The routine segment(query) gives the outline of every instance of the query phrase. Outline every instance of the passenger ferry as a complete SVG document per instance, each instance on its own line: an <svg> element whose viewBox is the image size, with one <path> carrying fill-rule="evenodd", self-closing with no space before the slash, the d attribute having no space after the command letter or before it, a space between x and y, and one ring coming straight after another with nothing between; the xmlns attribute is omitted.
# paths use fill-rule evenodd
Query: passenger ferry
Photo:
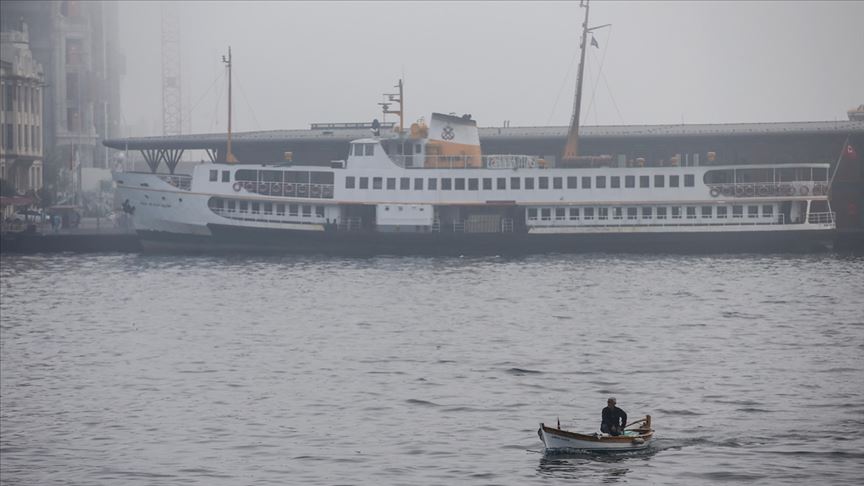
<svg viewBox="0 0 864 486"><path fill-rule="evenodd" d="M524 155L481 155L476 122L468 117L433 113L429 125L414 123L409 133L353 140L346 160L332 161L329 166L202 163L189 175L117 172L114 177L125 208L131 213L144 248L197 250L224 249L365 254L485 254L627 250L676 251L764 251L807 250L829 246L835 228L834 217L828 202L829 164L737 165L697 165L697 160L718 162L717 154L693 154L660 165L617 157L595 158L594 167L567 168L553 167L542 158Z"/></svg>

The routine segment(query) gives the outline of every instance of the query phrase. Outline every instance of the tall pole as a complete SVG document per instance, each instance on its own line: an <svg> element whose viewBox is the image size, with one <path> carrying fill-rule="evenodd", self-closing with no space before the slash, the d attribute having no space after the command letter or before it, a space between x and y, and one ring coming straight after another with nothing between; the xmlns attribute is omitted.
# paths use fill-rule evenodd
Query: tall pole
<svg viewBox="0 0 864 486"><path fill-rule="evenodd" d="M228 125L227 140L226 155L225 159L227 163L236 163L237 161L232 151L232 65L231 48L229 45L227 59L224 55L222 61L227 65L228 73Z"/></svg>
<svg viewBox="0 0 864 486"><path fill-rule="evenodd" d="M569 133L563 157L565 160L578 158L578 139L581 105L582 90L584 69L585 58L587 47L586 43L587 39L589 11L589 0L585 0L583 5L586 11L583 26L581 41L581 51L576 90L573 111Z"/></svg>

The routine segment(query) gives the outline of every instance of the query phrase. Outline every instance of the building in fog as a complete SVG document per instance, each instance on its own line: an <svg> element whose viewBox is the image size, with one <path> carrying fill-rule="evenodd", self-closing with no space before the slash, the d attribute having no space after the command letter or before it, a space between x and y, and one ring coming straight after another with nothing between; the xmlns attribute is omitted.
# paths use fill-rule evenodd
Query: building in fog
<svg viewBox="0 0 864 486"><path fill-rule="evenodd" d="M73 201L80 190L81 168L110 168L108 150L100 144L103 140L120 136L120 81L124 68L124 61L117 47L118 2L3 0L2 5L2 30L19 30L22 23L28 25L30 46L34 60L42 65L44 72L44 104L42 112L42 141L45 184L63 200Z"/></svg>
<svg viewBox="0 0 864 486"><path fill-rule="evenodd" d="M0 178L13 194L4 194L4 216L13 211L13 206L35 203L35 195L42 187L43 154L42 135L43 130L42 99L44 80L42 66L34 59L29 46L28 26L24 23L19 30L0 31L0 96L2 103L0 114Z"/></svg>

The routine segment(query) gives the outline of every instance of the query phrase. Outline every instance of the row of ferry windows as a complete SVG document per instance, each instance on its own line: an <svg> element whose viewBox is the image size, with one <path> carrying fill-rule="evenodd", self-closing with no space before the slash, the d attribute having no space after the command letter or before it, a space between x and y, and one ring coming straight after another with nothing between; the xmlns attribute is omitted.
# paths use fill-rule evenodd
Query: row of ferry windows
<svg viewBox="0 0 864 486"><path fill-rule="evenodd" d="M210 201L210 207L218 211L225 211L231 213L242 213L272 215L283 216L287 215L291 216L310 217L314 216L320 218L324 218L324 206L319 206L263 202L253 202L242 200L236 201L230 199L226 200L215 198Z"/></svg>
<svg viewBox="0 0 864 486"><path fill-rule="evenodd" d="M589 189L593 187L598 189L622 187L622 176L586 176L550 177L509 177L509 190L558 189L564 189L565 183L567 189ZM440 178L440 190L494 190L504 190L508 189L508 177L493 178ZM384 189L393 190L397 190L397 180L399 190L412 190L412 179L408 177L396 178L346 176L345 181L345 189L369 189L371 180L371 189L376 190ZM677 175L654 175L652 184L652 176L638 176L638 188L663 188L667 187L676 188L681 186L681 177ZM425 190L439 190L439 178L413 178L413 190L423 190L425 185ZM623 184L625 188L637 188L637 175L623 176ZM684 174L683 179L683 187L693 187L695 183L694 174Z"/></svg>
<svg viewBox="0 0 864 486"><path fill-rule="evenodd" d="M696 219L700 217L704 219L716 218L721 219L734 218L760 218L760 206L756 205L745 206L735 205L730 207L724 206L715 206L659 207L609 207L531 208L526 209L528 220L553 220L568 220L619 219L626 219L631 220L640 219ZM761 210L761 218L773 218L775 214L773 205L762 205Z"/></svg>

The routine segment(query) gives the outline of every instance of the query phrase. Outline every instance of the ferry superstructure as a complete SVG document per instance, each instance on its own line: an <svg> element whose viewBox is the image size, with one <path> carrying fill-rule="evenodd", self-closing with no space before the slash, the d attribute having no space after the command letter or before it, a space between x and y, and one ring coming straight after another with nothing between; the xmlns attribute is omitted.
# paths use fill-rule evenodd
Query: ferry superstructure
<svg viewBox="0 0 864 486"><path fill-rule="evenodd" d="M474 119L434 113L428 127L416 123L405 137L373 137L352 141L347 160L331 161L330 166L302 165L198 164L191 175L115 173L120 199L131 213L145 249L248 249L291 252L477 254L621 250L728 251L811 249L831 244L835 219L828 202L829 164L759 165L714 165L618 166L609 158L598 167L554 168L541 158L522 155L482 155Z"/></svg>

